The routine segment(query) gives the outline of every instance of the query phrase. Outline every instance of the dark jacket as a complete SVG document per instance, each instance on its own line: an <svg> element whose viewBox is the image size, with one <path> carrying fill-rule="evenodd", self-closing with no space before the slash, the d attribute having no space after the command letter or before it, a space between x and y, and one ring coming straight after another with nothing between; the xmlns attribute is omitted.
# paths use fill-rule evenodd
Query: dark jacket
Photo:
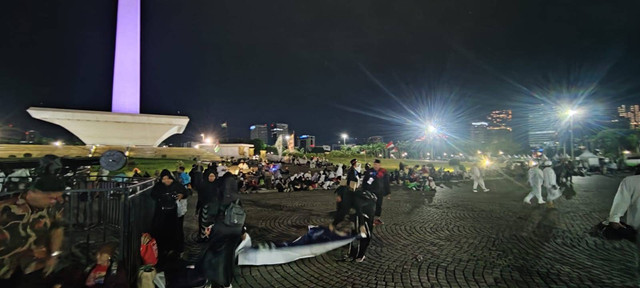
<svg viewBox="0 0 640 288"><path fill-rule="evenodd" d="M364 172L363 184L362 185L363 190L372 192L379 197L381 196L385 196L390 194L390 187L389 174L385 169L381 168L377 171L372 168Z"/></svg>
<svg viewBox="0 0 640 288"><path fill-rule="evenodd" d="M347 187L350 187L350 183L353 182L357 182L358 180L358 172L354 169L356 168L352 167L347 170Z"/></svg>
<svg viewBox="0 0 640 288"><path fill-rule="evenodd" d="M197 210L201 209L204 205L208 204L214 200L218 201L219 195L219 185L218 178L212 182L207 181L210 174L215 174L216 172L212 170L206 170L203 176L203 181L196 188L198 192L198 199L196 208Z"/></svg>
<svg viewBox="0 0 640 288"><path fill-rule="evenodd" d="M159 182L155 184L150 194L150 195L156 202L156 209L168 209L177 208L176 201L176 196L179 194L183 194L183 200L189 197L191 192L178 182L173 177L169 171L165 169L162 172L159 178ZM161 182L162 176L167 176L175 180L168 186Z"/></svg>

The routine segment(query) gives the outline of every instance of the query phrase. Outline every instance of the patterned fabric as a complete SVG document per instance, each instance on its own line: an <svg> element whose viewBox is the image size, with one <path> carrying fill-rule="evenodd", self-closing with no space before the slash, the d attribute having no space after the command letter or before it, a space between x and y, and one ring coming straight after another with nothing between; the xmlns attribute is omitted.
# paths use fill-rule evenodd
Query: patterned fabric
<svg viewBox="0 0 640 288"><path fill-rule="evenodd" d="M0 279L9 279L18 266L25 275L43 268L52 251L49 251L50 234L52 230L57 228L62 227L63 211L61 204L45 209L36 209L29 206L25 199L25 193L6 200L0 201Z"/></svg>

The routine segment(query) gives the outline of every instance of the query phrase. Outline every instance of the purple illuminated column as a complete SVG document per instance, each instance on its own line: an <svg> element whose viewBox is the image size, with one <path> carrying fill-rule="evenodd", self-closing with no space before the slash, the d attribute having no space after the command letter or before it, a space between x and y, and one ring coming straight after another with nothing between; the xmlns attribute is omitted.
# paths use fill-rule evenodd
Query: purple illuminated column
<svg viewBox="0 0 640 288"><path fill-rule="evenodd" d="M114 70L112 100L112 112L119 113L125 113L140 114L140 34L141 0L118 0L115 55L114 60Z"/></svg>

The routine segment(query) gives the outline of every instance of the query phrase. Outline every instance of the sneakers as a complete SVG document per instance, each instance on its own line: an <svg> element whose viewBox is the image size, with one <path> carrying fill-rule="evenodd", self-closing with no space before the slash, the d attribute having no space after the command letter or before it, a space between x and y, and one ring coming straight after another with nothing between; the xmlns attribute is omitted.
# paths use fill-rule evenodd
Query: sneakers
<svg viewBox="0 0 640 288"><path fill-rule="evenodd" d="M355 260L357 263L361 263L365 260L366 256L362 256L361 258L356 258Z"/></svg>
<svg viewBox="0 0 640 288"><path fill-rule="evenodd" d="M484 189L483 192L488 192L491 190L489 189Z"/></svg>
<svg viewBox="0 0 640 288"><path fill-rule="evenodd" d="M523 203L523 204L527 205L531 205L530 201L528 201L524 200Z"/></svg>
<svg viewBox="0 0 640 288"><path fill-rule="evenodd" d="M376 218L373 223L374 226L381 225L385 223L380 219L380 218Z"/></svg>
<svg viewBox="0 0 640 288"><path fill-rule="evenodd" d="M545 201L541 201L537 203L540 205L545 204L547 203Z"/></svg>
<svg viewBox="0 0 640 288"><path fill-rule="evenodd" d="M473 192L476 193L479 191L477 189L473 189Z"/></svg>

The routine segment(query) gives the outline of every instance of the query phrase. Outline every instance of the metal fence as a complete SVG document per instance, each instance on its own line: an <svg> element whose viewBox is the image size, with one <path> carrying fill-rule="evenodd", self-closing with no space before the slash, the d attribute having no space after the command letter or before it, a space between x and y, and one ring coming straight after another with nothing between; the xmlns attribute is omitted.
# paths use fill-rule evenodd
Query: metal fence
<svg viewBox="0 0 640 288"><path fill-rule="evenodd" d="M150 232L152 218L154 211L154 202L150 196L150 191L155 183L155 179L145 178L107 177L89 176L79 177L75 176L67 179L67 185L73 189L64 191L63 197L65 232L65 245L66 259L71 263L85 266L94 261L97 247L104 243L118 243L117 257L127 270L130 281L134 281L141 263L140 250L140 238L142 233ZM37 177L5 178L0 196L0 200L9 197L15 196L29 187L31 181ZM20 190L8 191L8 188L20 188Z"/></svg>

